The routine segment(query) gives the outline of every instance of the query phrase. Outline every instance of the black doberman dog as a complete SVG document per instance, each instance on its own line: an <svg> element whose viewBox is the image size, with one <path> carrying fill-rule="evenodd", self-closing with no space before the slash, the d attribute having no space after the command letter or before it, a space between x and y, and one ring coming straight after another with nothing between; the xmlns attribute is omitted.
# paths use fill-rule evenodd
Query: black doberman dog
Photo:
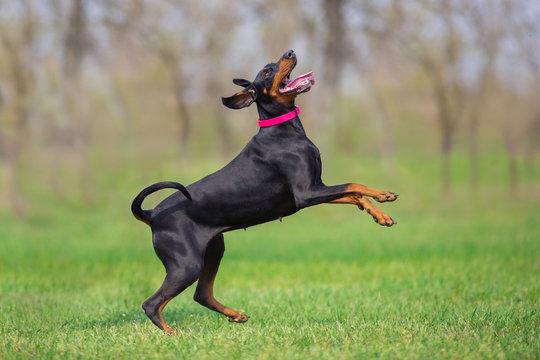
<svg viewBox="0 0 540 360"><path fill-rule="evenodd" d="M354 183L332 186L325 186L321 179L321 162L319 150L307 137L298 115L300 111L294 104L297 95L309 91L315 80L311 72L290 80L290 74L298 61L294 51L289 50L275 63L267 64L257 75L253 82L235 78L232 83L242 86L243 90L230 97L222 98L223 104L232 109L239 109L257 103L260 129L238 156L222 169L186 187L174 182L163 182L152 185L142 191L133 201L132 211L136 218L146 223L151 227L155 252L164 264L166 276L162 285L142 306L147 315L155 325L168 333L174 333L162 317L161 313L166 304L198 279L198 283L194 297L197 302L228 317L230 321L243 323L248 320L248 316L223 305L213 297L213 284L225 248L223 232L244 228L274 220L293 214L303 208L323 203L352 204L369 213L379 225L390 226L396 223L386 214L374 207L366 197L370 197L380 202L395 201L398 195L392 192L376 190ZM164 200L152 210L142 210L141 205L147 195L164 188L175 188L180 190Z"/></svg>

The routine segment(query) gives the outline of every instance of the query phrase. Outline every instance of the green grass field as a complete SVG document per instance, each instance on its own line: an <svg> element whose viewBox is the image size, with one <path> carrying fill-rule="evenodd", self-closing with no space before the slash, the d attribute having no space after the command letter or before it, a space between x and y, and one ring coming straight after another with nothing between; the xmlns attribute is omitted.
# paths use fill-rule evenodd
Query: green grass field
<svg viewBox="0 0 540 360"><path fill-rule="evenodd" d="M184 358L293 359L316 358L333 359L374 358L489 358L534 359L540 357L539 321L540 277L540 208L537 197L525 194L512 198L493 188L472 198L458 186L452 195L440 200L436 186L412 185L405 188L391 177L377 185L377 174L350 173L346 178L369 178L366 184L397 191L401 196L397 202L379 206L400 223L391 229L375 225L370 216L349 206L325 205L305 210L287 219L224 235L227 248L215 286L216 298L252 317L246 324L231 324L224 318L192 301L193 287L172 301L164 311L164 317L181 335L165 336L145 316L140 305L162 282L164 271L152 248L149 229L132 218L128 208L132 195L147 183L133 183L93 208L52 203L46 198L32 206L25 220L16 220L4 211L0 217L0 358Z"/></svg>

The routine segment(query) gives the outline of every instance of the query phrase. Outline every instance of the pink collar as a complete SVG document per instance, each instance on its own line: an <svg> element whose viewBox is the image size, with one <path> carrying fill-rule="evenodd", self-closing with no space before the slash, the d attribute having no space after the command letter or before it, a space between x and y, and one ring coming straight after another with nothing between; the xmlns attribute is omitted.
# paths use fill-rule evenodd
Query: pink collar
<svg viewBox="0 0 540 360"><path fill-rule="evenodd" d="M260 127L268 127L283 123L295 118L296 116L300 114L300 108L295 106L295 110L274 118L264 120L258 119L258 123Z"/></svg>

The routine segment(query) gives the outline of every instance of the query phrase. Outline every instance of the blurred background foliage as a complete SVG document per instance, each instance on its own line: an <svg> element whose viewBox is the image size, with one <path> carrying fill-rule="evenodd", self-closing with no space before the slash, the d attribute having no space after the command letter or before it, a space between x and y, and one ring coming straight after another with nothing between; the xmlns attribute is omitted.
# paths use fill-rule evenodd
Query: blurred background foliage
<svg viewBox="0 0 540 360"><path fill-rule="evenodd" d="M540 3L532 0L353 0L251 1L229 0L198 1L100 0L5 0L0 3L0 208L22 218L31 206L43 202L91 206L107 204L128 209L130 198L151 182L174 179L187 185L228 162L257 130L255 107L240 112L225 108L219 99L238 90L230 81L235 77L251 79L265 63L277 60L285 50L294 49L299 57L296 75L313 69L318 84L297 99L308 134L322 150L326 183L358 182L410 193L409 198L429 190L433 200L463 191L472 197L505 193L535 199L540 198L538 159L540 139Z"/></svg>

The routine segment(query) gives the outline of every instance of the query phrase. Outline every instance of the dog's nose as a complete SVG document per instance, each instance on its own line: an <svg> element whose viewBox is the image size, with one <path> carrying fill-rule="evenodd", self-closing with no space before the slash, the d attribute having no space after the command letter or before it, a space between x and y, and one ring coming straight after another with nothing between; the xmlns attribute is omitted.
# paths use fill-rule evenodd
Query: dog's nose
<svg viewBox="0 0 540 360"><path fill-rule="evenodd" d="M284 54L284 56L286 59L290 59L296 57L296 56L293 50L292 49L288 51Z"/></svg>

